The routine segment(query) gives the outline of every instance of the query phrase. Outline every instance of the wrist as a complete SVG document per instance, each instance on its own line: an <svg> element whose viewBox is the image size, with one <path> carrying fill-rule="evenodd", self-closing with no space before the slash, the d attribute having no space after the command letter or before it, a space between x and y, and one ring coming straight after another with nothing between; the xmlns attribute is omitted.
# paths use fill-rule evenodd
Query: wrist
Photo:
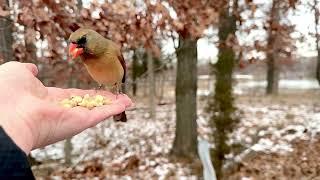
<svg viewBox="0 0 320 180"><path fill-rule="evenodd" d="M38 112L29 104L22 101L20 101L20 102L14 105L7 105L8 108L4 107L0 107L1 111L0 110L0 114L4 115L4 116L0 118L0 124L8 136L12 139L14 143L28 155L33 148L34 147L35 139L35 126L34 122L37 121L34 114ZM28 109L31 111L26 111L26 109ZM7 109L10 108L12 109Z"/></svg>
<svg viewBox="0 0 320 180"><path fill-rule="evenodd" d="M33 138L31 133L29 129L21 126L22 125L17 124L14 120L5 120L1 119L0 121L0 125L6 133L11 139L21 150L25 152L26 155L28 155L32 149L33 145L33 141L32 140Z"/></svg>

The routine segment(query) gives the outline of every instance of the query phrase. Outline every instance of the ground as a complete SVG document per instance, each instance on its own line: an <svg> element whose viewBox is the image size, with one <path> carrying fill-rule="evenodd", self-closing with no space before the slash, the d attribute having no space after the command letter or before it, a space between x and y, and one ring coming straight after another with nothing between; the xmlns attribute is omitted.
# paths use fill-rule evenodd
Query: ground
<svg viewBox="0 0 320 180"><path fill-rule="evenodd" d="M319 166L320 159L319 155L320 147L320 136L316 136L314 140L295 140L291 143L292 145L292 152L284 154L274 153L265 153L259 152L254 158L249 161L243 162L236 171L238 171L230 175L225 179L234 180L242 179L251 180L271 179L288 180L286 179L295 180L307 179L320 180L320 164Z"/></svg>
<svg viewBox="0 0 320 180"><path fill-rule="evenodd" d="M237 179L256 180L265 179L290 179L294 180L307 179L320 179L320 159L318 155L320 146L318 142L320 141L320 112L319 91L312 93L295 93L274 97L240 97L239 100L245 103L241 105L244 108L243 125L239 125L245 130L238 130L239 134L234 137L239 137L243 136L240 141L248 143L247 150L250 149L253 155L243 159L232 173L227 175L226 179L234 180Z"/></svg>
<svg viewBox="0 0 320 180"><path fill-rule="evenodd" d="M127 112L129 121L125 123L115 123L110 119L73 137L72 165L64 165L63 150L63 141L42 149L33 151L32 156L42 163L32 167L37 179L68 179L93 178L124 179L201 179L202 170L200 161L191 161L171 157L169 153L174 138L175 112L173 100L164 100L161 105L157 105L157 118L153 120L148 119L147 106L137 102L135 109ZM237 129L232 135L232 142L243 144L238 153L250 151L250 156L244 156L224 179L314 179L319 176L320 168L320 159L317 153L320 149L318 132L320 132L320 93L315 91L307 92L292 92L282 95L269 97L255 94L237 95L236 102L241 120ZM210 134L206 114L202 109L206 104L206 97L199 97L198 126L199 138L210 141ZM229 155L227 164L233 164L234 155Z"/></svg>

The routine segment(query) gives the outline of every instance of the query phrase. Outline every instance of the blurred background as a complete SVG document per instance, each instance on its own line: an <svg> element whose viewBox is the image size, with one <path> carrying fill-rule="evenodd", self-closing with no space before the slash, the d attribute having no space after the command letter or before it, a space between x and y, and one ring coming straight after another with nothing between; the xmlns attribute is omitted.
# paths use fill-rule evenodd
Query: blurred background
<svg viewBox="0 0 320 180"><path fill-rule="evenodd" d="M320 121L320 53L319 0L128 0L0 0L0 63L11 61L31 62L37 65L40 72L38 77L47 86L89 89L97 88L97 84L91 79L80 60L68 61L67 47L69 34L81 27L90 27L120 45L129 70L125 86L126 92L135 102L135 107L127 111L129 121L125 123L116 123L111 120L107 120L67 140L34 151L28 156L37 179L216 179L312 179L320 177L319 139Z"/></svg>

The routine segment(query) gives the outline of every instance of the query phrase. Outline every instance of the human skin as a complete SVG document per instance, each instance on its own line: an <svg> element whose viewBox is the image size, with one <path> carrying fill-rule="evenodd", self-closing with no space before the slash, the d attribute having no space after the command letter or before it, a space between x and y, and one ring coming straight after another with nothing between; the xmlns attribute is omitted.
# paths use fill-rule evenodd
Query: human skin
<svg viewBox="0 0 320 180"><path fill-rule="evenodd" d="M76 89L64 89L52 87L45 87L36 77L38 70L35 64L14 62L9 62L0 66L0 125L14 142L28 155L31 150L45 146L73 136L85 130L114 115L121 113L131 106L132 102L128 96L122 94L117 97L109 92L105 91L86 90ZM88 93L89 95L99 94L103 95L112 100L112 104L99 107L89 110L83 107L65 108L58 104L59 101L72 95L83 95Z"/></svg>

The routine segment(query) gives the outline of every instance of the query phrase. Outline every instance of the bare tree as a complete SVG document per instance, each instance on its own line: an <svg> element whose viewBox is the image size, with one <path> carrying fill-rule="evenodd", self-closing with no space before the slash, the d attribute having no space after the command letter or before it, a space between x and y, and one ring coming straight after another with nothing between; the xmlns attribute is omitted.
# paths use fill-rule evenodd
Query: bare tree
<svg viewBox="0 0 320 180"><path fill-rule="evenodd" d="M228 136L233 130L238 119L234 115L235 110L234 103L233 93L232 88L232 76L236 58L233 48L234 41L235 37L235 33L237 29L235 13L236 13L238 6L238 0L233 0L233 7L231 10L230 2L226 1L224 5L220 8L218 29L219 45L218 50L219 50L217 63L214 65L213 70L215 73L216 78L215 87L215 93L211 99L210 98L208 109L210 113L211 117L210 122L211 127L215 130L213 137L215 147L211 153L212 159L216 172L218 179L222 178L222 169L226 154L230 153L231 149L230 145L227 144L228 140Z"/></svg>
<svg viewBox="0 0 320 180"><path fill-rule="evenodd" d="M72 152L73 148L72 141L72 137L67 139L66 138L64 145L64 150L65 164L67 165L71 165L72 163ZM70 77L68 83L68 87L78 88L79 86L79 81L74 77L73 68L75 68L71 65L70 64L71 72ZM82 0L77 0L77 10L79 15L80 13L80 12L83 7L82 4L83 6ZM77 19L79 20L79 16Z"/></svg>
<svg viewBox="0 0 320 180"><path fill-rule="evenodd" d="M316 75L316 79L318 80L319 86L320 84L320 36L318 27L319 25L319 18L320 12L319 14L318 0L314 0L312 8L313 8L315 20L315 38L316 44L317 58Z"/></svg>
<svg viewBox="0 0 320 180"><path fill-rule="evenodd" d="M279 7L280 3L278 0L273 0L272 2L272 6L270 12L270 26L268 30L267 50L266 54L267 60L267 84L266 93L269 94L276 94L278 93L279 79L279 65L277 59L277 48L276 42L279 34L278 32L280 31L277 31L272 28L272 24L279 24L280 22L280 11Z"/></svg>
<svg viewBox="0 0 320 180"><path fill-rule="evenodd" d="M137 52L138 53L136 49L135 48L132 60L132 74L131 72L132 78L132 92L133 96L136 96L137 92L137 85L138 69L138 56Z"/></svg>
<svg viewBox="0 0 320 180"><path fill-rule="evenodd" d="M154 69L154 60L151 53L149 52L147 52L147 58L148 74L149 92L149 110L150 118L153 119L154 119L156 114L155 113L156 104L155 99L156 97L155 92L156 94L155 87Z"/></svg>
<svg viewBox="0 0 320 180"><path fill-rule="evenodd" d="M267 40L267 47L265 48L266 52L267 64L267 83L266 94L277 94L279 87L279 77L281 65L285 62L291 61L294 58L293 53L296 49L295 44L295 40L290 34L294 31L294 27L287 18L290 11L288 10L295 10L295 6L298 1L289 1L273 0L271 6L269 13L269 17L266 25L268 37Z"/></svg>
<svg viewBox="0 0 320 180"><path fill-rule="evenodd" d="M1 58L1 55L5 62L14 60L13 59L13 51L12 47L13 43L12 30L12 22L10 16L10 14L9 14L3 17L0 16L0 56ZM0 0L0 9L2 5L2 8L9 10L9 0Z"/></svg>
<svg viewBox="0 0 320 180"><path fill-rule="evenodd" d="M64 147L64 154L65 164L67 165L71 165L72 161L72 152L73 148L71 140L71 138L69 138L65 140Z"/></svg>
<svg viewBox="0 0 320 180"><path fill-rule="evenodd" d="M186 33L186 34L181 33L179 36L179 45L176 51L177 59L177 71L175 93L176 91L176 129L174 142L172 150L173 153L179 156L197 156L197 125L196 121L197 117L197 104L196 100L197 84L197 39L194 39Z"/></svg>

